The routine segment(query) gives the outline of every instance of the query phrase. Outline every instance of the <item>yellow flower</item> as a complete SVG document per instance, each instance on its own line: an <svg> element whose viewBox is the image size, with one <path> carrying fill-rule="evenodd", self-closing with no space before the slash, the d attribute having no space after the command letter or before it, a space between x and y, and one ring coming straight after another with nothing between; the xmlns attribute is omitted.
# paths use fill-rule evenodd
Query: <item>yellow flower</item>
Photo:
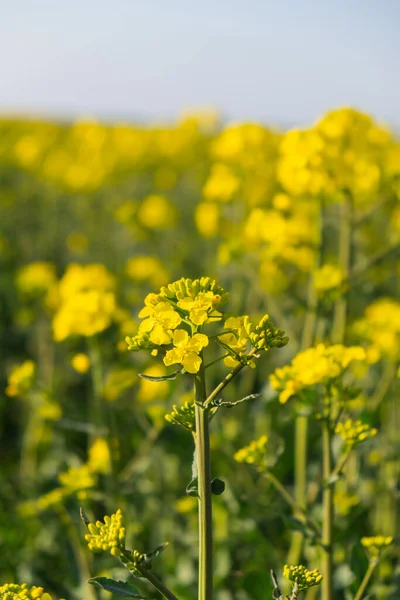
<svg viewBox="0 0 400 600"><path fill-rule="evenodd" d="M0 587L0 596L1 600L52 600L52 596L44 591L43 587L33 586L28 588L27 584L20 584L6 583Z"/></svg>
<svg viewBox="0 0 400 600"><path fill-rule="evenodd" d="M82 353L78 353L72 357L71 362L72 365L75 370L80 373L85 373L89 370L90 366L90 360L88 356L86 354Z"/></svg>
<svg viewBox="0 0 400 600"><path fill-rule="evenodd" d="M350 364L354 361L366 361L366 353L364 349L358 346L346 347L342 345L325 346L324 344L319 344L315 348L311 348L296 355L290 364L282 368L278 368L270 377L270 381L272 388L280 392L279 398L281 403L285 403L288 399L303 389L319 384L324 384L342 375Z"/></svg>
<svg viewBox="0 0 400 600"><path fill-rule="evenodd" d="M252 441L249 445L242 448L235 453L234 458L237 462L241 463L245 463L255 465L259 471L265 470L266 466L266 458L268 439L268 435L263 435L257 440Z"/></svg>
<svg viewBox="0 0 400 600"><path fill-rule="evenodd" d="M175 329L180 324L182 320L179 314L173 308L169 302L158 302L158 297L154 294L149 294L145 301L146 306L139 312L139 318L146 318L140 325L139 330L139 334L148 333L150 341L157 345L170 344L172 335L168 331Z"/></svg>
<svg viewBox="0 0 400 600"><path fill-rule="evenodd" d="M84 336L89 337L99 333L109 327L112 321L116 308L115 295L111 292L103 292L95 290L77 292L63 303L53 319L53 332L55 341L62 341L71 336Z"/></svg>
<svg viewBox="0 0 400 600"><path fill-rule="evenodd" d="M28 360L13 368L8 378L8 384L5 392L7 396L12 397L23 395L25 393L31 388L35 376L36 366L32 360Z"/></svg>
<svg viewBox="0 0 400 600"><path fill-rule="evenodd" d="M163 360L165 365L169 366L173 364L181 364L187 372L193 374L199 371L202 360L199 354L203 348L207 346L209 342L207 336L203 334L197 333L190 337L186 331L181 329L174 330L173 343L175 347L167 352Z"/></svg>
<svg viewBox="0 0 400 600"><path fill-rule="evenodd" d="M121 550L125 548L125 529L123 525L123 517L121 509L118 509L116 513L109 516L104 516L104 523L98 521L94 524L89 522L88 527L90 533L85 535L85 538L88 543L89 549L94 552L109 552L114 556L118 556L121 554Z"/></svg>
<svg viewBox="0 0 400 600"><path fill-rule="evenodd" d="M178 306L189 313L189 318L193 324L200 326L207 321L214 306L219 304L222 298L210 291L208 292L199 292L194 298L190 297L184 297L177 302ZM216 316L220 316L218 313Z"/></svg>

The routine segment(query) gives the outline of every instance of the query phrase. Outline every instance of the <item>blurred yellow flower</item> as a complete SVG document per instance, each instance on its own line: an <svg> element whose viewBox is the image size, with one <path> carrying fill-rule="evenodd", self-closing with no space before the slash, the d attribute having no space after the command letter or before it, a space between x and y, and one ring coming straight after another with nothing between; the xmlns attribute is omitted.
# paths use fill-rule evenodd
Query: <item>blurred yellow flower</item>
<svg viewBox="0 0 400 600"><path fill-rule="evenodd" d="M91 472L97 473L106 474L110 472L111 468L111 459L110 450L107 441L103 438L96 438L89 448L89 458L87 466Z"/></svg>
<svg viewBox="0 0 400 600"><path fill-rule="evenodd" d="M72 357L71 362L72 365L75 370L80 373L85 373L89 370L91 363L89 358L86 354L82 353L78 353Z"/></svg>
<svg viewBox="0 0 400 600"><path fill-rule="evenodd" d="M22 364L14 366L8 377L8 384L5 390L6 395L10 397L21 396L31 389L34 379L36 371L36 366L33 360L26 360Z"/></svg>
<svg viewBox="0 0 400 600"><path fill-rule="evenodd" d="M159 230L172 228L176 224L177 216L175 207L162 195L150 195L142 201L137 210L137 217L140 224L150 229Z"/></svg>

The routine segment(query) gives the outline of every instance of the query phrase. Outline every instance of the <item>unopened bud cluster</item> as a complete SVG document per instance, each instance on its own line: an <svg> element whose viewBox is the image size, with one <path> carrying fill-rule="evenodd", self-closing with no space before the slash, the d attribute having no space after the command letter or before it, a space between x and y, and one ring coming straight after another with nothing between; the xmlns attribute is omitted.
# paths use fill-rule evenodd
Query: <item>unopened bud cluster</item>
<svg viewBox="0 0 400 600"><path fill-rule="evenodd" d="M265 464L268 440L268 435L263 435L257 440L252 441L248 446L242 448L235 453L234 458L237 462L241 463L245 463L255 465L259 471L264 470L266 466Z"/></svg>
<svg viewBox="0 0 400 600"><path fill-rule="evenodd" d="M25 583L20 585L12 583L6 583L0 587L0 600L52 600L51 595L45 592L42 587L34 586L30 588Z"/></svg>
<svg viewBox="0 0 400 600"><path fill-rule="evenodd" d="M195 431L195 410L194 403L187 402L182 405L174 405L172 412L165 415L165 419L171 424L180 425L187 429L191 431Z"/></svg>
<svg viewBox="0 0 400 600"><path fill-rule="evenodd" d="M307 568L302 565L296 566L292 566L284 565L284 577L288 579L293 585L297 582L298 587L298 591L306 590L312 586L319 585L323 578L322 574L316 569L312 570L308 570Z"/></svg>
<svg viewBox="0 0 400 600"><path fill-rule="evenodd" d="M341 436L346 446L353 447L373 437L377 434L377 429L373 428L359 420L346 419L346 421L337 425L335 432Z"/></svg>
<svg viewBox="0 0 400 600"><path fill-rule="evenodd" d="M362 546L366 549L371 559L376 559L380 557L381 552L393 543L393 537L389 536L375 536L373 537L365 537L361 538L361 542Z"/></svg>
<svg viewBox="0 0 400 600"><path fill-rule="evenodd" d="M116 513L110 516L104 516L104 523L98 521L94 524L89 522L88 527L90 533L85 535L85 538L88 543L89 549L94 552L109 552L114 556L118 556L121 554L121 550L125 548L125 529L123 525L123 517L122 512L119 508Z"/></svg>

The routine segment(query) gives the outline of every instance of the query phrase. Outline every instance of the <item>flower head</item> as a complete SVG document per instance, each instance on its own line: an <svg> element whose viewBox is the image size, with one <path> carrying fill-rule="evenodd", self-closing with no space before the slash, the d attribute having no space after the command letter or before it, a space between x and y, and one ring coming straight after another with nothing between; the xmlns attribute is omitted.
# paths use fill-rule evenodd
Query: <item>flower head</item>
<svg viewBox="0 0 400 600"><path fill-rule="evenodd" d="M383 551L393 543L393 537L389 536L384 536L380 535L380 536L369 537L365 537L361 538L361 544L367 551L371 560L377 560L380 556Z"/></svg>
<svg viewBox="0 0 400 600"><path fill-rule="evenodd" d="M354 447L374 436L377 434L377 429L373 428L359 420L346 419L346 421L337 425L335 432L340 435L346 447Z"/></svg>
<svg viewBox="0 0 400 600"><path fill-rule="evenodd" d="M89 549L94 552L109 552L114 556L118 556L121 554L121 550L125 548L125 529L123 525L123 517L121 509L118 509L116 513L109 516L104 516L104 524L100 521L96 521L96 524L90 523L88 525L89 533L84 536L88 544Z"/></svg>
<svg viewBox="0 0 400 600"><path fill-rule="evenodd" d="M266 466L265 462L267 449L268 439L268 435L263 435L257 440L252 441L249 445L242 448L235 453L234 458L237 462L251 464L257 467L259 471L265 470Z"/></svg>
<svg viewBox="0 0 400 600"><path fill-rule="evenodd" d="M42 587L34 586L28 588L27 584L22 584L6 583L0 587L0 600L52 600L51 595L45 592Z"/></svg>
<svg viewBox="0 0 400 600"><path fill-rule="evenodd" d="M284 565L284 577L290 581L294 585L297 581L298 589L299 591L306 590L310 587L317 585L319 585L323 578L322 574L316 569L312 570L308 570L303 565L295 566Z"/></svg>
<svg viewBox="0 0 400 600"><path fill-rule="evenodd" d="M302 390L320 384L326 384L343 375L346 370L353 361L362 361L366 359L366 354L364 349L358 346L345 347L339 344L331 346L326 346L323 344L319 344L315 348L311 348L296 355L290 364L281 368L276 369L270 377L271 386L276 390L280 392L279 398L281 403L284 403L291 397Z"/></svg>

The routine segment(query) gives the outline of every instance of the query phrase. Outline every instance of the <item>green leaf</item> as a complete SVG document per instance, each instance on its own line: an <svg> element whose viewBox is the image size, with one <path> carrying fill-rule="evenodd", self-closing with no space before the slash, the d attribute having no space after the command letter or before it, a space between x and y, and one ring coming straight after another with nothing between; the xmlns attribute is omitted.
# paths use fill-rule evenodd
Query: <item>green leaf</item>
<svg viewBox="0 0 400 600"><path fill-rule="evenodd" d="M211 482L211 488L212 494L217 495L217 496L222 494L225 490L225 482L218 478L214 478Z"/></svg>
<svg viewBox="0 0 400 600"><path fill-rule="evenodd" d="M89 583L107 591L113 593L119 594L125 597L131 597L146 600L146 597L141 594L139 590L135 586L130 583L122 581L118 581L105 577L95 577L88 580L88 584Z"/></svg>
<svg viewBox="0 0 400 600"><path fill-rule="evenodd" d="M145 565L152 562L152 560L160 555L165 549L169 544L169 542L165 542L154 550L149 553L144 554L144 560L140 563Z"/></svg>
<svg viewBox="0 0 400 600"><path fill-rule="evenodd" d="M184 369L181 369L177 371L168 375L162 376L152 376L143 374L139 374L139 378L140 377L147 380L155 382L167 381L176 379L177 376L184 373Z"/></svg>

